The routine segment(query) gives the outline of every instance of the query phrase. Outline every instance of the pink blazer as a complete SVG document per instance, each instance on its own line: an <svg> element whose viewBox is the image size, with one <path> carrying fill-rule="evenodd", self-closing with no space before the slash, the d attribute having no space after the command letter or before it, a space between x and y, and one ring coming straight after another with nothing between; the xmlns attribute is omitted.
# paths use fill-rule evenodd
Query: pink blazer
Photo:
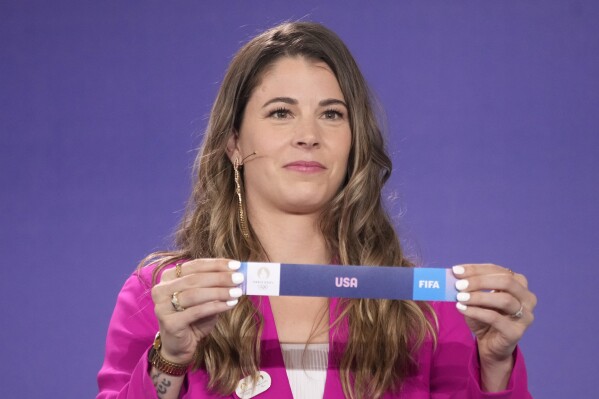
<svg viewBox="0 0 599 399"><path fill-rule="evenodd" d="M383 398L424 399L481 399L485 398L518 399L532 398L527 389L527 377L523 358L519 350L514 353L515 365L506 391L495 393L481 392L479 376L479 367L476 344L461 315L452 303L431 303L438 317L440 327L437 347L433 348L432 342L428 341L424 343L418 354L419 373L406 380L400 392L386 394ZM125 283L118 297L107 335L105 361L98 375L99 392L97 399L119 398L124 399L158 398L148 371L148 352L158 328L150 292L152 267L142 269L141 278L134 274ZM260 369L271 375L272 385L268 390L258 395L256 399L289 399L293 398L287 377L273 316L268 297L252 297L264 318ZM326 377L324 399L344 398L339 372L331 358L342 353L347 334L343 326L330 333L329 364ZM180 396L186 399L209 399L224 398L207 390L208 375L203 369L188 374ZM334 312L337 300L331 300L330 312ZM234 393L227 398L239 398Z"/></svg>

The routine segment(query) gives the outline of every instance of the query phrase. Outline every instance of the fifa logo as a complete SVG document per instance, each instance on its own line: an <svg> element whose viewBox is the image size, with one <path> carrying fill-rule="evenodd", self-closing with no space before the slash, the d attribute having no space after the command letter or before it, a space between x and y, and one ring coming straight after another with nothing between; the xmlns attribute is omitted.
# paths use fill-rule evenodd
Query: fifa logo
<svg viewBox="0 0 599 399"><path fill-rule="evenodd" d="M418 284L418 288L425 288L440 289L440 286L438 281L434 280L419 280Z"/></svg>
<svg viewBox="0 0 599 399"><path fill-rule="evenodd" d="M338 287L358 287L358 279L356 278L342 277L336 277L335 280L335 285Z"/></svg>

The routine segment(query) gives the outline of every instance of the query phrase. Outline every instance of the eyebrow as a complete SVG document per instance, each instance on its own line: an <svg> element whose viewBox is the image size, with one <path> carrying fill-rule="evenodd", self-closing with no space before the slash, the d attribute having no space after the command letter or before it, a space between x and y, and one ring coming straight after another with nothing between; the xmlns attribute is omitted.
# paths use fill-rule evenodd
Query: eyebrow
<svg viewBox="0 0 599 399"><path fill-rule="evenodd" d="M343 105L347 110L348 108L347 104L344 101L337 99L332 98L330 99L323 100L319 102L319 106L324 107L322 106L327 106L337 104Z"/></svg>
<svg viewBox="0 0 599 399"><path fill-rule="evenodd" d="M281 102L292 105L297 105L299 100L289 97L276 97L267 101L261 108L264 108L273 103ZM346 108L348 108L347 104L343 101L338 99L330 98L319 102L319 106L324 107L322 106L327 106L335 104L339 104L342 105Z"/></svg>

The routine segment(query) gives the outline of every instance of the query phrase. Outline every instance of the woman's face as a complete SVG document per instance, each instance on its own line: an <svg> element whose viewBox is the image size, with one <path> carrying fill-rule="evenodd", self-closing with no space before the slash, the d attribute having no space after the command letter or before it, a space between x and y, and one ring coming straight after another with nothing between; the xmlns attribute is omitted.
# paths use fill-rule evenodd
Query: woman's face
<svg viewBox="0 0 599 399"><path fill-rule="evenodd" d="M326 63L301 57L283 57L276 61L264 74L248 101L238 135L231 138L228 148L230 157L242 159L256 151L256 156L248 157L244 164L245 188L248 211L259 209L266 211L299 214L319 212L336 194L345 178L351 143L351 133L346 103L336 78Z"/></svg>

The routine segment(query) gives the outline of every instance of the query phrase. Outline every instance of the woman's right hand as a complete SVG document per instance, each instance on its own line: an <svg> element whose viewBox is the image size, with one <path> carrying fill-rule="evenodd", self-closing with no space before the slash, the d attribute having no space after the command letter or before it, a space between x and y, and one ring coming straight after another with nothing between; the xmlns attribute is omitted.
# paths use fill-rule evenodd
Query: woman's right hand
<svg viewBox="0 0 599 399"><path fill-rule="evenodd" d="M159 323L162 345L160 353L165 359L178 364L186 364L191 362L198 342L209 334L217 322L217 315L228 310L236 305L242 291L239 285L243 282L243 274L235 272L241 266L239 262L226 259L196 259L180 264L180 277L176 276L178 267L169 269L163 272L160 282L152 288L152 297L155 304L155 312ZM172 301L174 292L181 308L177 311Z"/></svg>

